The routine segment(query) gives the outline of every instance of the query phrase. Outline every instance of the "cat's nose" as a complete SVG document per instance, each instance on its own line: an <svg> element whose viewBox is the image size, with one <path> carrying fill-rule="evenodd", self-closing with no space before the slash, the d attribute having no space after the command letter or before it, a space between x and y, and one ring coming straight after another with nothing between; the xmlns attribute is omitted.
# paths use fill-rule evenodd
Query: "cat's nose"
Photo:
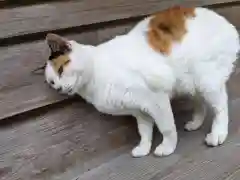
<svg viewBox="0 0 240 180"><path fill-rule="evenodd" d="M59 92L62 91L62 87L58 87L56 90Z"/></svg>

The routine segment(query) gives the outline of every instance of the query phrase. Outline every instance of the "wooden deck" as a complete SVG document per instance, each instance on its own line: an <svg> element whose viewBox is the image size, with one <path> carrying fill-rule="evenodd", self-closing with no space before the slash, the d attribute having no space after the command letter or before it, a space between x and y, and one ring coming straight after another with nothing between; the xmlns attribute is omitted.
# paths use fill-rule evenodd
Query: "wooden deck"
<svg viewBox="0 0 240 180"><path fill-rule="evenodd" d="M230 126L230 135L226 143L220 147L214 148L209 148L204 145L203 140L210 127L211 117L205 124L203 128L195 132L184 132L183 125L191 116L191 103L177 101L173 103L180 138L176 153L168 157L162 158L157 158L152 155L139 159L130 158L129 152L136 143L138 139L134 118L128 117L113 117L99 113L90 105L85 103L81 98L69 98L58 94L46 85L42 74L32 74L32 70L42 65L48 54L46 46L43 41L47 32L54 32L83 43L95 44L105 41L118 34L126 33L141 17L175 4L207 6L216 10L230 20L236 27L240 29L240 1L228 0L184 0L180 1L174 0L77 0L38 4L34 5L0 9L0 105L0 180L69 180L73 179L84 180L193 180L240 180L240 174L240 109L240 73L234 73L229 83L229 90L230 98L229 102L231 119ZM161 139L160 135L156 132L154 141L157 145ZM185 110L180 112L179 108L184 106ZM240 72L238 68L236 72Z"/></svg>

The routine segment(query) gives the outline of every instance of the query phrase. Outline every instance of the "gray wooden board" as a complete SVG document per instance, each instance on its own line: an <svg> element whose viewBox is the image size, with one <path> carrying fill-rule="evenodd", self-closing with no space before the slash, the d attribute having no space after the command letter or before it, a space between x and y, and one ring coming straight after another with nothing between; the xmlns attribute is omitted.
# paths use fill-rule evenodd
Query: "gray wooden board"
<svg viewBox="0 0 240 180"><path fill-rule="evenodd" d="M45 108L11 118L8 122L4 121L0 127L0 179L7 180L56 180L64 180L72 178L81 173L84 178L93 177L92 180L99 176L99 172L103 173L102 178L108 174L100 168L105 167L103 163L107 163L107 167L111 167L118 174L123 172L122 176L113 176L119 178L131 177L140 177L144 172L144 178L147 172L149 178L161 171L165 170L183 158L190 157L197 153L201 153L210 149L203 144L204 138L210 127L211 121L206 121L205 126L198 131L192 132L184 132L182 122L189 120L191 114L184 112L175 115L178 126L179 141L177 149L174 155L167 158L156 158L151 155L141 160L137 160L137 165L135 170L133 166L136 161L129 156L130 150L135 144L138 139L135 122L131 117L120 117L110 116L98 113L91 105L79 100L78 102L72 103L71 101L57 105L53 108ZM240 123L239 119L240 115L240 99L233 99L230 103L230 115L231 119L230 126L230 135L225 146L228 147L228 143L236 142L236 135L239 143ZM117 149L128 144L131 144L130 148L124 150L127 154L119 157L117 161L113 161L109 164L106 159L110 160L124 152ZM159 133L156 132L154 136L154 148L161 140ZM110 152L113 154L110 158L102 155ZM90 172L90 176L87 172L98 165L100 167ZM231 146L231 147L234 155L236 148ZM214 148L211 152L218 151L218 148ZM135 172L141 172L137 176ZM133 169L125 170L128 167ZM118 164L119 161L123 163Z"/></svg>
<svg viewBox="0 0 240 180"><path fill-rule="evenodd" d="M0 11L0 39L1 39L40 32L44 32L49 31L74 27L102 22L110 21L143 15L146 15L160 10L176 4L183 4L191 6L194 5L199 5L197 6L234 2L239 2L235 0L191 0L193 1L183 0L180 1L174 0L127 0L80 0L66 3L62 2L46 4L31 6L8 9L4 9Z"/></svg>
<svg viewBox="0 0 240 180"><path fill-rule="evenodd" d="M235 100L231 102L231 108L230 112L231 116L230 133L228 140L222 146L214 148L206 147L203 141L206 134L209 128L209 121L208 125L198 131L192 132L184 132L179 128L179 141L176 152L170 156L162 158L158 158L151 155L142 158L132 159L129 154L124 154L98 167L75 178L71 177L72 179L81 180L155 180L222 180L237 170L240 165L240 158L239 154L240 150L240 122L238 118L240 114L239 111L240 100ZM63 176L60 180L67 179Z"/></svg>
<svg viewBox="0 0 240 180"><path fill-rule="evenodd" d="M167 180L194 180L192 179L217 180L215 179L221 180L225 179L230 171L236 170L236 167L240 166L240 156L238 155L240 151L239 136L232 140L234 141L216 149L206 150L202 152L199 152L192 157L187 158L178 164L171 167L171 172L163 173L156 174L151 180L158 180L162 179Z"/></svg>
<svg viewBox="0 0 240 180"><path fill-rule="evenodd" d="M0 51L1 58L0 63L0 113L0 118L5 118L14 115L18 114L20 112L26 111L42 106L49 104L48 102L53 102L58 101L65 98L59 95L54 91L53 91L44 83L44 79L43 74L39 75L33 75L32 71L38 67L42 66L46 62L47 56L47 51L46 45L42 42L35 42L33 43L17 45L9 47L1 48ZM81 38L84 36L85 41L91 41L92 33L87 34L85 33Z"/></svg>
<svg viewBox="0 0 240 180"><path fill-rule="evenodd" d="M146 180L183 180L181 179L188 180L201 180L223 180L229 171L231 171L240 165L240 160L238 155L240 148L237 144L239 136L238 138L233 139L233 143L229 143L217 149L209 149L202 151L195 152L191 157L183 157L178 154L174 154L168 157L160 159L152 156L141 158L143 159L131 159L130 155L125 155L121 156L116 159L97 168L74 179L79 180Z"/></svg>
<svg viewBox="0 0 240 180"><path fill-rule="evenodd" d="M49 89L44 82L44 77L41 75L32 75L31 71L35 68L42 65L45 61L47 57L46 45L41 41L28 43L1 48L0 53L1 57L0 64L0 119L2 119L24 112L54 103L67 98L59 95L54 91ZM82 43L96 44L107 40L118 34L126 33L135 23L136 20L117 25L114 23L113 25L109 24L103 28L82 32L78 34L65 35L71 39L74 39ZM239 22L236 17L240 11L238 5L233 7L224 7L217 10L227 17L232 22L239 26ZM237 81L234 81L231 85L235 91L234 93L239 94L239 87Z"/></svg>
<svg viewBox="0 0 240 180"><path fill-rule="evenodd" d="M44 81L44 77L43 74L32 74L31 72L38 67L42 66L46 61L49 54L46 44L42 41L37 41L39 42L27 43L1 48L0 53L1 57L0 64L0 119L15 115L20 113L57 102L67 98L66 96L61 96L56 92L48 87ZM67 35L66 38L73 39L81 43L95 44L98 42L104 41L117 34L120 34L126 32L132 24L132 22L116 27L109 26L104 29L100 29L95 31L83 32L79 34Z"/></svg>
<svg viewBox="0 0 240 180"><path fill-rule="evenodd" d="M60 174L66 171L77 163L82 168L80 172L85 169L87 171L83 166L84 163L115 150L129 143L134 143L137 135L134 121L129 117L117 117L107 116L99 113L91 106L80 101L76 103L69 102L51 109L47 108L33 113L16 117L11 123L1 124L0 131L0 180L33 180L37 179L41 180L45 179L49 180L53 174Z"/></svg>
<svg viewBox="0 0 240 180"><path fill-rule="evenodd" d="M240 178L240 165L237 169L237 170L232 173L226 178L223 180L239 180Z"/></svg>

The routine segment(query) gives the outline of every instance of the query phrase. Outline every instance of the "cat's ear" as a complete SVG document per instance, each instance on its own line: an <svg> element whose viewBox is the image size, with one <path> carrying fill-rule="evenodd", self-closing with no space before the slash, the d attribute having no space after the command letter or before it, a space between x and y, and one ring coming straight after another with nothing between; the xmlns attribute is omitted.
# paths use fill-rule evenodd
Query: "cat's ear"
<svg viewBox="0 0 240 180"><path fill-rule="evenodd" d="M64 54L71 51L71 46L67 39L56 34L49 33L48 35L47 33L46 40L48 45L52 53L56 53L56 52Z"/></svg>

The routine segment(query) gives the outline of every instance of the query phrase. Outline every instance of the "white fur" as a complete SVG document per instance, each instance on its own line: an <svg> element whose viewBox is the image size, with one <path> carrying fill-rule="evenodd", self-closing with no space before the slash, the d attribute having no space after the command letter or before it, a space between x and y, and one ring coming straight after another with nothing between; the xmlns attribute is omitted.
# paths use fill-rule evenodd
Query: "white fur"
<svg viewBox="0 0 240 180"><path fill-rule="evenodd" d="M201 97L215 109L215 115L211 131L206 138L206 144L216 146L224 142L228 133L228 111L226 87L225 85L233 69L239 49L239 39L238 34L234 26L213 11L203 8L195 8L196 17L187 21L187 33L182 42L174 44L172 52L169 56L165 56L160 53L153 50L147 42L146 33L148 29L149 17L140 22L127 34L122 36L118 36L111 40L95 47L79 44L74 41L70 41L72 48L70 55L71 62L64 70L61 78L59 78L48 62L46 69L46 78L48 82L52 80L55 81L54 88L62 87L63 93L73 94L77 93L97 108L100 112L116 115L134 115L137 119L139 132L141 140L138 146L132 151L132 155L136 157L147 155L150 151L152 140L152 135L153 123L156 123L159 130L163 135L163 142L155 149L155 154L159 156L168 155L174 152L177 142L177 134L172 111L170 104L170 99L177 95L186 94L197 95L198 99ZM204 103L199 105L202 101L197 101L196 110L192 121L185 125L187 130L194 130L198 128L202 125L205 115Z"/></svg>
<svg viewBox="0 0 240 180"><path fill-rule="evenodd" d="M185 125L185 129L189 131L198 130L196 129L200 128L204 121L206 114L206 107L204 103L199 99L195 99L194 105L195 105L194 113L193 116L192 120L186 123Z"/></svg>

